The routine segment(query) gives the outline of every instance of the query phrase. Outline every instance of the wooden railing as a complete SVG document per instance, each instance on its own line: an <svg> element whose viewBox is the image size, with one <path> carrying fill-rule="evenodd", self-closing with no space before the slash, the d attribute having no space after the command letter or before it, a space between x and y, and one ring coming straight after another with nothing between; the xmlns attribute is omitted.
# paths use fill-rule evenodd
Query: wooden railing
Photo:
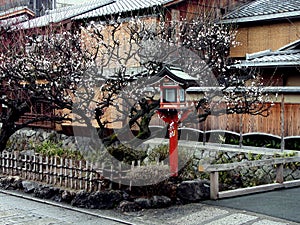
<svg viewBox="0 0 300 225"><path fill-rule="evenodd" d="M94 164L84 160L76 160L64 158L35 155L31 156L26 155L22 155L17 152L9 152L5 151L0 154L0 173L4 175L9 175L13 176L16 175L27 180L37 181L52 185L59 186L76 190L97 191L106 188L112 188L114 182L120 189L121 185L127 185L130 190L133 182L134 184L134 178L128 178L127 175L131 170L141 166L139 161L135 162L133 161L131 165L124 166L121 162L115 166L111 165L107 166L103 163L99 166L98 162ZM105 187L103 185L105 182Z"/></svg>
<svg viewBox="0 0 300 225"><path fill-rule="evenodd" d="M201 172L210 172L210 198L215 200L221 198L231 197L248 194L260 192L273 190L278 188L289 187L300 186L300 180L284 181L283 171L284 169L284 164L298 162L300 162L300 156L294 156L296 157L279 158L267 159L263 160L247 161L231 163L222 164L218 164L200 165L198 170ZM219 192L219 172L232 170L237 169L253 167L267 166L265 165L276 165L276 183L270 184L261 185L253 187L241 188L233 190L223 191Z"/></svg>
<svg viewBox="0 0 300 225"><path fill-rule="evenodd" d="M101 189L101 182L97 179L98 175L93 168L93 164L85 161L79 161L70 159L66 159L53 157L44 157L36 155L32 156L26 156L28 155L20 156L17 152L13 153L9 152L2 152L0 159L0 166L2 174L13 175L17 175L25 179L30 180L40 181L49 184L63 186L67 188L76 189L80 189L88 191L94 188Z"/></svg>

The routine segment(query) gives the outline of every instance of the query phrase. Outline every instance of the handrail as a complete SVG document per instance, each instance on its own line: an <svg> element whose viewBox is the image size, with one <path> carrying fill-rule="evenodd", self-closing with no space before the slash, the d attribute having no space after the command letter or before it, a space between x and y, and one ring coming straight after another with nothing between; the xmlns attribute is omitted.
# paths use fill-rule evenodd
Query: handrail
<svg viewBox="0 0 300 225"><path fill-rule="evenodd" d="M284 164L294 162L300 162L300 156L293 156L295 157L277 158L267 159L261 160L247 161L231 163L223 164L219 164L199 165L198 170L201 172L210 172L210 198L215 200L221 198L232 197L236 196L260 192L273 190L277 188L287 187L291 187L300 186L300 180L288 181L284 182L283 168ZM248 167L255 167L264 166L267 165L277 165L276 170L276 183L272 184L268 184L245 188L241 188L233 190L225 191L219 191L219 172Z"/></svg>

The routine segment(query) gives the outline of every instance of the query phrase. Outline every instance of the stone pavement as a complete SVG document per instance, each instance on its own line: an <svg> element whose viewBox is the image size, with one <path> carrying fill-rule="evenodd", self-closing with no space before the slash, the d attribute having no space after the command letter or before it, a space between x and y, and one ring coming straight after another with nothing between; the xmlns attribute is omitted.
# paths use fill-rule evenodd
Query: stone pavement
<svg viewBox="0 0 300 225"><path fill-rule="evenodd" d="M216 206L228 207L243 210L259 213L296 222L300 224L300 188L290 188L286 189L281 189L274 191L267 192L248 195L214 201L213 200L205 201L204 203Z"/></svg>
<svg viewBox="0 0 300 225"><path fill-rule="evenodd" d="M143 211L131 213L122 213L116 210L90 210L75 208L65 205L58 204L54 202L37 199L33 199L29 196L21 195L17 197L5 194L6 191L2 190L0 196L0 225L24 224L39 225L72 224L78 225L103 224L123 224L160 225L164 224L175 225L203 225L275 225L296 225L297 223L264 215L246 211L200 203L189 204L180 206L173 206L168 208L143 210ZM18 194L15 192L6 192L12 194Z"/></svg>
<svg viewBox="0 0 300 225"><path fill-rule="evenodd" d="M109 220L95 216L83 213L78 212L71 210L50 205L45 201L45 203L33 201L26 199L5 194L0 193L0 225L69 225L73 224L92 225L100 224L106 225L110 225L125 224L115 221Z"/></svg>
<svg viewBox="0 0 300 225"><path fill-rule="evenodd" d="M182 206L175 206L168 208L164 209L146 210L142 212L136 213L130 213L127 218L127 220L135 224L148 225L216 225L294 225L299 224L294 222L280 219L260 214L228 208L215 206L199 203L195 203L193 204L189 204ZM131 214L131 218L129 217Z"/></svg>

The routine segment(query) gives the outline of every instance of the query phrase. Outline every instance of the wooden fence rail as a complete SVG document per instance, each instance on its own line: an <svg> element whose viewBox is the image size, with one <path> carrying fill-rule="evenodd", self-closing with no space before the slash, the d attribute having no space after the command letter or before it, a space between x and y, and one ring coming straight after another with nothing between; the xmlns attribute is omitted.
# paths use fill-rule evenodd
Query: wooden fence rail
<svg viewBox="0 0 300 225"><path fill-rule="evenodd" d="M128 173L132 170L142 166L140 161L133 161L131 165L125 165L121 162L117 165L107 165L104 163L96 163L94 164L84 160L78 160L56 157L50 157L38 155L22 155L17 152L11 152L5 151L0 154L0 173L13 176L17 175L27 180L31 180L72 189L77 190L96 191L104 189L105 187L112 188L113 182L121 188L122 185L128 186L130 190L135 179L134 177L128 177ZM157 157L156 164L160 164Z"/></svg>
<svg viewBox="0 0 300 225"><path fill-rule="evenodd" d="M42 182L49 184L77 190L96 191L102 189L102 184L106 178L117 181L120 187L123 179L126 179L126 170L123 169L121 163L116 167L112 166L106 167L103 162L100 166L84 160L77 160L55 157L45 157L38 155L29 156L27 155L21 155L17 152L9 152L5 151L0 154L0 173L13 176L16 175L28 180L32 180ZM110 187L112 187L112 183L110 183ZM132 167L134 167L134 162Z"/></svg>
<svg viewBox="0 0 300 225"><path fill-rule="evenodd" d="M2 174L13 175L18 175L25 179L38 181L45 182L48 184L57 185L73 189L83 189L87 191L94 189L101 189L101 183L99 179L98 180L99 175L93 168L93 164L86 161L77 161L70 159L66 159L54 157L44 157L37 155L31 156L25 155L21 155L15 151L14 153L5 151L1 153L0 160L0 166Z"/></svg>
<svg viewBox="0 0 300 225"><path fill-rule="evenodd" d="M247 161L231 163L222 164L218 164L200 165L199 168L200 172L210 172L210 198L215 199L238 196L238 195L242 195L254 193L265 191L273 190L277 188L288 187L300 186L300 180L288 181L284 181L283 172L284 164L296 162L300 162L300 156L294 156L296 157L279 158L267 159L263 160ZM276 183L256 186L255 187L241 188L233 190L223 191L219 192L219 172L242 168L257 167L264 166L267 165L276 165Z"/></svg>

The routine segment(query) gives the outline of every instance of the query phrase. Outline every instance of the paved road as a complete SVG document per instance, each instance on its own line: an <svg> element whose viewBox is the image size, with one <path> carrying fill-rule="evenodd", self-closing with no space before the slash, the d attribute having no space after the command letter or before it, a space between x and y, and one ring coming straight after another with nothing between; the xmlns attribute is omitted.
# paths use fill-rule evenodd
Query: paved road
<svg viewBox="0 0 300 225"><path fill-rule="evenodd" d="M291 188L289 189L283 189L275 191L268 192L250 195L242 196L234 198L223 199L215 201L205 201L205 203L217 206L227 207L259 213L296 222L300 224L300 188Z"/></svg>
<svg viewBox="0 0 300 225"><path fill-rule="evenodd" d="M84 225L103 224L104 225L112 225L123 224L117 222L104 219L94 216L85 214L71 210L53 206L50 205L12 196L5 194L0 194L0 225L68 225L72 224L77 225L77 224Z"/></svg>
<svg viewBox="0 0 300 225"><path fill-rule="evenodd" d="M198 203L189 204L182 206L174 206L166 209L146 210L144 212L140 212L140 216L132 220L135 224L148 225L296 225L297 223L276 218L260 214L228 208L214 206Z"/></svg>
<svg viewBox="0 0 300 225"><path fill-rule="evenodd" d="M23 199L28 197L24 194L22 198L0 193L0 225L56 225L60 224L89 225L97 224L101 225L112 224L128 224L151 225L161 225L165 224L172 225L230 225L294 225L299 224L293 222L251 212L199 203L183 205L184 206L174 206L162 209L153 209L137 212L124 214L114 210L84 210L86 214L74 211L83 209L74 208L65 205L68 209L58 207L48 204L57 204L57 203L46 201L44 203ZM104 216L115 219L115 221L99 218L99 216ZM6 192L9 193L16 193L14 192Z"/></svg>

